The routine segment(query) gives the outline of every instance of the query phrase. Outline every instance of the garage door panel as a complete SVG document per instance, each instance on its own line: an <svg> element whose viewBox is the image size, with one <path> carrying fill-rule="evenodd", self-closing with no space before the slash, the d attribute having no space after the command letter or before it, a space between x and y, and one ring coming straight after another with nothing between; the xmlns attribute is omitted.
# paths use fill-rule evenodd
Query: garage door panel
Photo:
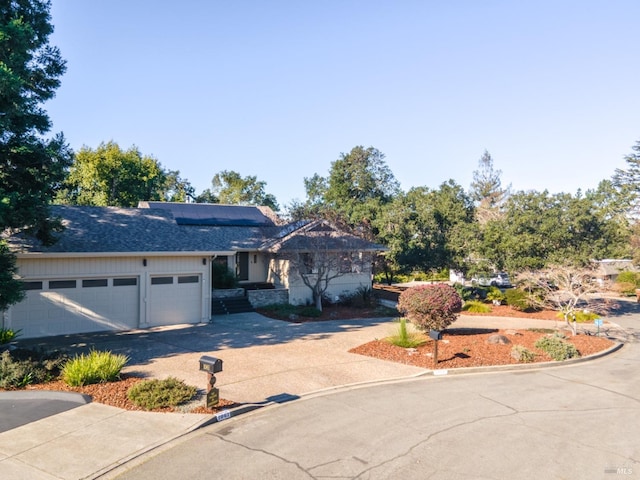
<svg viewBox="0 0 640 480"><path fill-rule="evenodd" d="M25 300L11 308L11 328L22 329L24 338L31 337L111 330L124 330L138 327L139 309L139 288L137 278L134 286L114 287L110 278L105 286L82 287L83 280L62 279L54 281L53 285L76 284L76 288L49 289L46 280L42 286L42 290L27 290ZM93 285L97 283L104 285L106 278L98 281L91 280L85 284Z"/></svg>
<svg viewBox="0 0 640 480"><path fill-rule="evenodd" d="M151 278L150 291L150 313L149 324L153 326L170 325L184 323L199 323L202 318L202 301L201 278L198 274L185 275L157 276Z"/></svg>

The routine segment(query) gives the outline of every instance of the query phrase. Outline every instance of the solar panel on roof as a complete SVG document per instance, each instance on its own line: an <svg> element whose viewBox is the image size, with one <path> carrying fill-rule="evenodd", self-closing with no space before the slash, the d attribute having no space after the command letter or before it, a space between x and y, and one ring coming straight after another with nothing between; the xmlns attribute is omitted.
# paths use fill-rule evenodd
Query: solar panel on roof
<svg viewBox="0 0 640 480"><path fill-rule="evenodd" d="M257 207L249 206L220 205L212 204L188 204L164 202L148 202L150 208L159 208L171 211L176 221L180 225L235 226L273 226L272 220L265 216Z"/></svg>

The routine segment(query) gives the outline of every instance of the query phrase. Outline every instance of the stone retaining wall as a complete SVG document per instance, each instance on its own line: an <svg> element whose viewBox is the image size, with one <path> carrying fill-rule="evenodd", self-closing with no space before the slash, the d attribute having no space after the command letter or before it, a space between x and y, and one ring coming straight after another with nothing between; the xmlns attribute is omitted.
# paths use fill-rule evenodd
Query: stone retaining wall
<svg viewBox="0 0 640 480"><path fill-rule="evenodd" d="M288 289L265 289L261 290L247 290L247 296L249 301L254 308L259 308L267 305L280 304L285 304L289 303L289 293Z"/></svg>
<svg viewBox="0 0 640 480"><path fill-rule="evenodd" d="M216 289L212 290L212 298L226 298L244 296L245 292L244 288L235 288L231 289Z"/></svg>

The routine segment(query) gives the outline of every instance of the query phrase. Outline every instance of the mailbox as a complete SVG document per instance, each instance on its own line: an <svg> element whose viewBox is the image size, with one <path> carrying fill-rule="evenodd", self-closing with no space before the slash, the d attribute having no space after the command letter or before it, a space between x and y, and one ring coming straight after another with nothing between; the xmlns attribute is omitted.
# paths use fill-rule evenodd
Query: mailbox
<svg viewBox="0 0 640 480"><path fill-rule="evenodd" d="M431 330L429 332L429 337L434 340L442 340L442 333L441 331Z"/></svg>
<svg viewBox="0 0 640 480"><path fill-rule="evenodd" d="M203 356L199 358L200 371L204 371L208 373L213 374L223 371L222 364L222 360L214 357L208 356Z"/></svg>

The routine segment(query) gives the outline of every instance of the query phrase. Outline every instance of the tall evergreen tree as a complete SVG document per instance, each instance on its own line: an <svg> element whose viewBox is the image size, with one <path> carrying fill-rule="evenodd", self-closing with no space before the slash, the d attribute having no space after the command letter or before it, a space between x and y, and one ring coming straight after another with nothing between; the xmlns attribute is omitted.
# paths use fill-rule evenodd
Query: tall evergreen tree
<svg viewBox="0 0 640 480"><path fill-rule="evenodd" d="M15 0L0 2L0 231L21 230L34 235L46 244L54 241L53 232L56 228L56 223L50 219L48 206L51 202L71 161L71 153L61 133L48 140L44 137L52 125L42 104L54 96L66 67L58 49L49 44L49 37L53 30L50 15L50 2L46 0ZM0 304L10 304L15 300L14 290L20 286L12 275L8 281L5 275L0 285ZM0 255L5 256L12 254L5 248L0 248Z"/></svg>

